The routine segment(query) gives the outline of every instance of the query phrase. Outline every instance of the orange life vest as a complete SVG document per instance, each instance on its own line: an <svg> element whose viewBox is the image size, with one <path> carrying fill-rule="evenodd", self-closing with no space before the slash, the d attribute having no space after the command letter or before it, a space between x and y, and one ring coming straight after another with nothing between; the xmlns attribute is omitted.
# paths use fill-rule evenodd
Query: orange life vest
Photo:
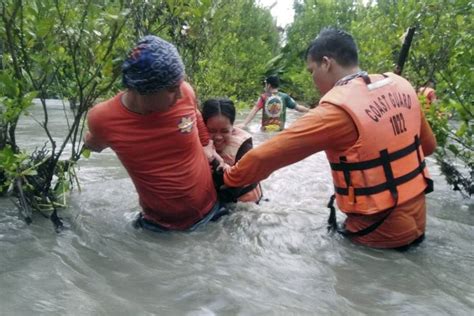
<svg viewBox="0 0 474 316"><path fill-rule="evenodd" d="M435 91L433 88L427 87L421 87L418 92L418 95L422 96L425 98L426 102L426 109L429 109L432 103L436 100L436 96Z"/></svg>
<svg viewBox="0 0 474 316"><path fill-rule="evenodd" d="M223 159L226 164L233 166L236 162L236 157L239 150L242 144L253 136L240 128L234 127L230 138L224 149L219 153ZM243 194L238 197L238 201L245 202L257 202L261 199L262 193L260 185L258 184L246 187L242 189Z"/></svg>
<svg viewBox="0 0 474 316"><path fill-rule="evenodd" d="M333 88L321 99L320 104L328 103L341 107L350 115L356 126L359 136L355 144L345 151L325 150L331 166L337 204L343 212L366 215L373 214L393 208L432 188L432 181L429 179L419 138L421 118L420 105L415 91L408 81L390 72L389 74L364 76L353 79Z"/></svg>
<svg viewBox="0 0 474 316"><path fill-rule="evenodd" d="M230 138L224 149L219 153L220 155L228 165L233 166L235 163L235 161L238 151L243 143L252 137L249 133L239 128L234 127Z"/></svg>

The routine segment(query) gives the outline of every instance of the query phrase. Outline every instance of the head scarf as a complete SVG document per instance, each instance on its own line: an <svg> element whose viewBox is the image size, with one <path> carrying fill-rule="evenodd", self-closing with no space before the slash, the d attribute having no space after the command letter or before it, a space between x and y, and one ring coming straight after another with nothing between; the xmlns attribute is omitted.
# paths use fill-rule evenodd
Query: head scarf
<svg viewBox="0 0 474 316"><path fill-rule="evenodd" d="M143 95L150 94L169 87L176 86L184 77L184 66L180 56L174 45L156 36L149 35L142 38L130 52L129 55L122 65L122 80L125 87L134 90Z"/></svg>

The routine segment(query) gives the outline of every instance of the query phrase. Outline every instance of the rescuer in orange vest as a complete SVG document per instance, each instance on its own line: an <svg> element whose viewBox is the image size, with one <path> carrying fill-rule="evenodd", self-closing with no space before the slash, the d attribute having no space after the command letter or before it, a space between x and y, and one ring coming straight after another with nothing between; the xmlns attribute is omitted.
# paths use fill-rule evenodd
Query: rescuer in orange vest
<svg viewBox="0 0 474 316"><path fill-rule="evenodd" d="M425 194L433 189L423 156L433 153L437 143L422 111L415 90L407 80L392 73L369 75L359 69L357 47L351 35L341 30L331 28L323 30L309 46L307 53L307 68L322 96L318 107L312 109L279 134L246 154L235 166L225 171L224 182L227 187L236 187L263 180L276 170L320 151L325 151L331 167L335 193L331 198L328 206L331 210L330 226L357 243L376 248L394 248L405 249L424 240L426 217ZM337 226L333 200L347 217L342 227Z"/></svg>
<svg viewBox="0 0 474 316"><path fill-rule="evenodd" d="M427 81L425 85L424 85L418 89L418 96L421 97L424 105L425 110L429 110L431 106L437 99L435 88L435 83L433 79L431 79Z"/></svg>

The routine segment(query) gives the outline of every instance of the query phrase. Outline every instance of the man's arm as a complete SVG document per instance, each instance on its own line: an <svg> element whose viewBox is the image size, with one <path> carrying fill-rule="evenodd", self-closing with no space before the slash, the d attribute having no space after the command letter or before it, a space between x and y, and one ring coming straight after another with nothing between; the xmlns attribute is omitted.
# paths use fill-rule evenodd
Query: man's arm
<svg viewBox="0 0 474 316"><path fill-rule="evenodd" d="M295 110L302 113L305 113L309 111L309 108L308 108L297 103L296 102L293 98L288 95L286 95L285 94L287 107Z"/></svg>
<svg viewBox="0 0 474 316"><path fill-rule="evenodd" d="M306 107L298 104L296 104L294 109L299 112L305 113L309 111L309 108Z"/></svg>
<svg viewBox="0 0 474 316"><path fill-rule="evenodd" d="M101 144L94 136L89 130L84 137L84 147L88 149L95 152L100 152L108 146Z"/></svg>
<svg viewBox="0 0 474 316"><path fill-rule="evenodd" d="M209 136L207 128L205 124L204 123L201 112L200 111L196 109L196 123L198 131L199 138L202 145L203 146L207 146L209 143Z"/></svg>
<svg viewBox="0 0 474 316"><path fill-rule="evenodd" d="M317 152L327 149L334 148L347 148L354 144L358 136L356 128L353 122L348 114L335 106L330 105L325 107L320 107L313 109L296 121L289 127L274 137L246 153L239 162L230 169L225 172L224 179L225 184L230 187L240 187L249 185L260 181L266 178L273 172L281 168L299 161Z"/></svg>
<svg viewBox="0 0 474 316"><path fill-rule="evenodd" d="M426 119L423 111L421 111L421 119L420 136L420 140L422 147L424 155L427 156L431 155L434 151L437 145L436 139L429 124Z"/></svg>
<svg viewBox="0 0 474 316"><path fill-rule="evenodd" d="M100 152L104 149L108 147L108 146L105 142L100 136L101 135L99 127L101 122L100 114L96 113L96 109L92 108L87 115L87 123L89 131L85 133L84 140L84 144L85 148L95 152Z"/></svg>
<svg viewBox="0 0 474 316"><path fill-rule="evenodd" d="M248 115L242 123L238 124L236 124L236 127L243 128L245 128L252 120L255 116L256 114L260 109L260 108L257 103L248 114Z"/></svg>

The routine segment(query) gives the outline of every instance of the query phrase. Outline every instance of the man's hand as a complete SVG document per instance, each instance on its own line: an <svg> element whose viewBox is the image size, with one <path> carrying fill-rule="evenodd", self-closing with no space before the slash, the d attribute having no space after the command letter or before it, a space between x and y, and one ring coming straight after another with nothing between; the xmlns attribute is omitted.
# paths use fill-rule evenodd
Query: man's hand
<svg viewBox="0 0 474 316"><path fill-rule="evenodd" d="M102 146L94 143L94 139L93 135L89 132L87 132L84 136L84 144L82 149L88 149L91 151L100 153L103 149L107 147L108 146Z"/></svg>
<svg viewBox="0 0 474 316"><path fill-rule="evenodd" d="M214 147L212 139L211 141L210 139L208 145L204 146L203 147L204 152L210 164L214 159L214 154L217 154Z"/></svg>
<svg viewBox="0 0 474 316"><path fill-rule="evenodd" d="M215 150L212 139L211 141L210 139L208 145L203 147L204 151L209 163L215 164L216 163L213 161L217 161L217 165L216 168L225 170L226 169L230 167L225 163L223 159Z"/></svg>
<svg viewBox="0 0 474 316"><path fill-rule="evenodd" d="M305 113L309 111L310 109L306 107L299 104L297 104L295 108L295 110L299 111L297 112Z"/></svg>

